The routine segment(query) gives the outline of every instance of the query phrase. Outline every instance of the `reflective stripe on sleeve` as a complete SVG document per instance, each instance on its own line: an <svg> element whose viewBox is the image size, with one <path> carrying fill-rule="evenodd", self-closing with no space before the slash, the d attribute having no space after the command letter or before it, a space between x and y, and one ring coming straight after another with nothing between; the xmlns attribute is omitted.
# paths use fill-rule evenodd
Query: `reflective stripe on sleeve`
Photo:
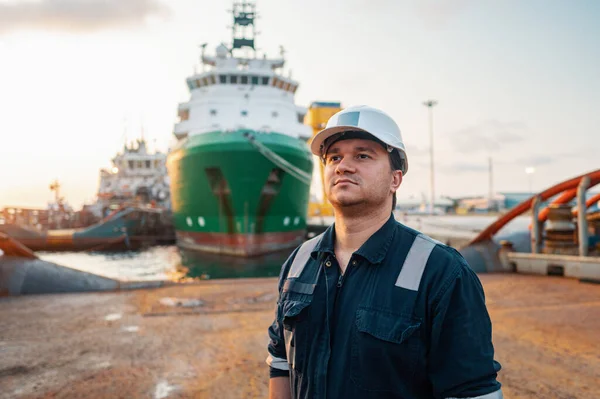
<svg viewBox="0 0 600 399"><path fill-rule="evenodd" d="M284 292L291 291L298 292L298 293L311 295L314 291L316 284L311 284L298 282L297 280L293 280L287 279L284 284L283 290Z"/></svg>
<svg viewBox="0 0 600 399"><path fill-rule="evenodd" d="M462 399L499 399L503 399L503 394L501 390L502 389L500 389L496 391L485 395L474 397L463 398ZM459 398L450 397L446 399L461 399Z"/></svg>
<svg viewBox="0 0 600 399"><path fill-rule="evenodd" d="M289 365L286 359L274 357L270 355L266 358L266 362L270 367L281 370L288 371L289 369Z"/></svg>
<svg viewBox="0 0 600 399"><path fill-rule="evenodd" d="M323 234L320 234L309 240L303 243L296 255L293 261L287 278L298 278L302 272L306 264L310 257L311 253L316 246Z"/></svg>
<svg viewBox="0 0 600 399"><path fill-rule="evenodd" d="M399 287L415 291L418 291L420 283L426 264L433 249L439 242L428 237L420 233L415 239L408 253L396 282L395 285Z"/></svg>

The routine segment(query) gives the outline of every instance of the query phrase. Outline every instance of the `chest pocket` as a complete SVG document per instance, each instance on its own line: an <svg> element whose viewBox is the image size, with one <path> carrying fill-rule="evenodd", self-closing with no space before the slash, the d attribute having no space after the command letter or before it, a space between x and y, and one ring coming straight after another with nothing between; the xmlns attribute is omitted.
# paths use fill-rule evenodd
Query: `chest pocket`
<svg viewBox="0 0 600 399"><path fill-rule="evenodd" d="M310 323L307 322L310 309L310 302L287 299L282 301L280 315L284 330L284 335L287 359L290 366L299 373L303 373L308 352L308 345L309 329Z"/></svg>
<svg viewBox="0 0 600 399"><path fill-rule="evenodd" d="M356 386L364 390L397 393L402 391L405 383L411 380L414 375L422 345L420 336L421 322L410 316L359 307L356 314L356 327L353 332L351 354L351 377Z"/></svg>

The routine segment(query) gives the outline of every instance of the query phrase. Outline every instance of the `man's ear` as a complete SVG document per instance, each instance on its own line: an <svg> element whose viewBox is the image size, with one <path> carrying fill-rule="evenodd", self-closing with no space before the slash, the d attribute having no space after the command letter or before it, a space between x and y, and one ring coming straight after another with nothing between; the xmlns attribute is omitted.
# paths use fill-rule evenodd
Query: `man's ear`
<svg viewBox="0 0 600 399"><path fill-rule="evenodd" d="M392 172L392 179L391 190L392 192L396 192L400 186L402 182L403 176L403 174L401 170L395 170L393 171Z"/></svg>

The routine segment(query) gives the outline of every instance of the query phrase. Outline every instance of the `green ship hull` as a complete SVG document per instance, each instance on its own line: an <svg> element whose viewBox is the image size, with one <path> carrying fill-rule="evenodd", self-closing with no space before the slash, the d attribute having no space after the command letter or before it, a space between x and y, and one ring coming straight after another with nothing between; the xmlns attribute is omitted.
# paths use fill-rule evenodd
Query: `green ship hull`
<svg viewBox="0 0 600 399"><path fill-rule="evenodd" d="M306 144L301 140L278 133L263 133L245 130L240 130L233 132L214 132L191 136L181 142L168 156L167 165L170 180L172 208L178 244L183 248L207 252L240 256L254 256L297 246L303 241L306 229L306 219L310 187L308 183L294 176L270 160L257 149L257 144L287 161L296 170L312 175L312 156ZM255 139L256 145L248 138L249 134Z"/></svg>

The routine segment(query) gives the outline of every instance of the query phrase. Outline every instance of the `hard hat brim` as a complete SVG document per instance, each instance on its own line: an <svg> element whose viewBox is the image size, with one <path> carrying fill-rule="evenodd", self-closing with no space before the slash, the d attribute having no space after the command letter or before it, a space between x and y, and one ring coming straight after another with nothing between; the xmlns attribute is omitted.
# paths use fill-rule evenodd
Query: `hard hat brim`
<svg viewBox="0 0 600 399"><path fill-rule="evenodd" d="M366 133L373 136L374 138L378 138L370 132L364 129L354 126L347 125L343 125L324 129L317 133L313 138L310 144L310 148L312 153L318 157L322 157L321 150L321 145L330 137L336 134L349 131L358 131ZM404 161L403 175L406 175L408 170L408 159L405 150L402 148L397 148L401 155Z"/></svg>
<svg viewBox="0 0 600 399"><path fill-rule="evenodd" d="M325 140L334 135L340 133L350 131L358 131L366 133L372 135L369 131L355 126L343 126L336 126L329 128L324 129L317 133L313 138L310 144L310 148L312 153L317 156L321 157L321 146Z"/></svg>

